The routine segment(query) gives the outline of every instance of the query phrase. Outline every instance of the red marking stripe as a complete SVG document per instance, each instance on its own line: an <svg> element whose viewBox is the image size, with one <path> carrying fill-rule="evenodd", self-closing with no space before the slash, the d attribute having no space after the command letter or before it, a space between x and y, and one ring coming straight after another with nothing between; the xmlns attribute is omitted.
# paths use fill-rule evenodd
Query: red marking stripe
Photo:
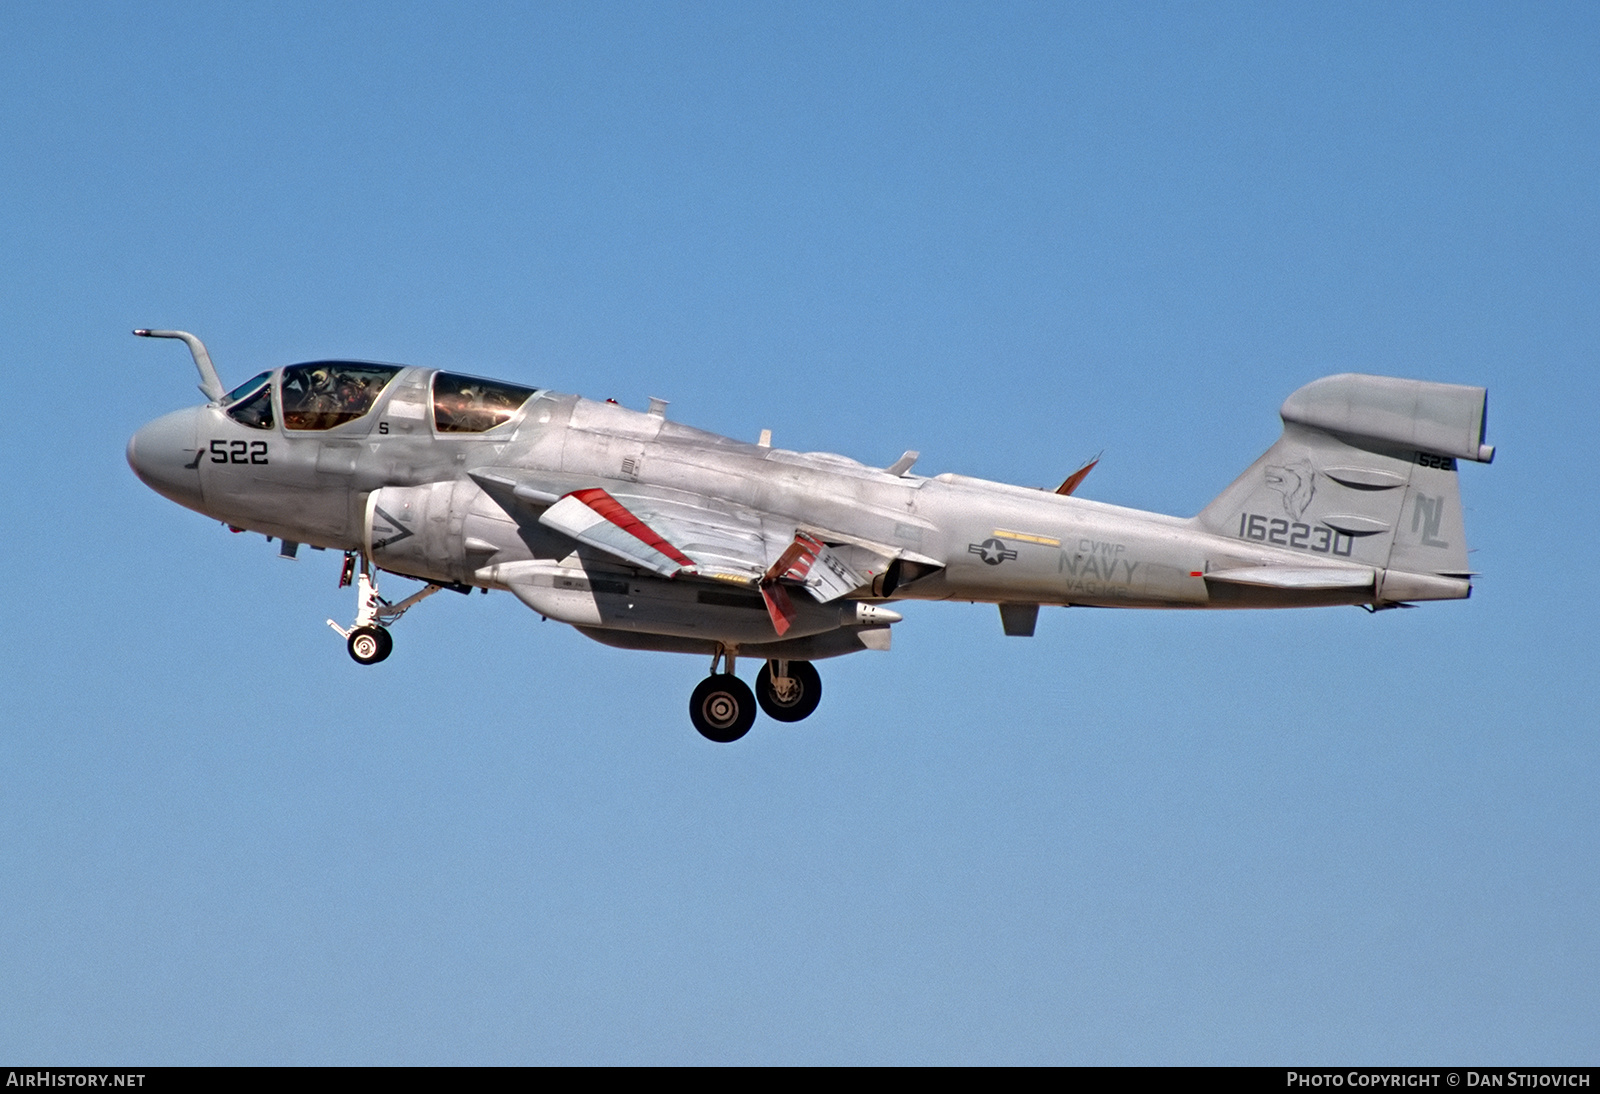
<svg viewBox="0 0 1600 1094"><path fill-rule="evenodd" d="M681 565L692 568L695 564L603 489L591 488L573 492L570 496L574 497L604 518Z"/></svg>
<svg viewBox="0 0 1600 1094"><path fill-rule="evenodd" d="M1203 571L1191 571L1188 576L1195 577L1199 577L1203 576Z"/></svg>

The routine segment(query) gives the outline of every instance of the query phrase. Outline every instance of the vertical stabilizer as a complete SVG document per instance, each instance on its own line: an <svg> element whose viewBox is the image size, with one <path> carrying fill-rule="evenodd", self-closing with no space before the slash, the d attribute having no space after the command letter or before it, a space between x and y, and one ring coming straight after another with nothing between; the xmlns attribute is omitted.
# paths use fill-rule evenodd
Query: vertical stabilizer
<svg viewBox="0 0 1600 1094"><path fill-rule="evenodd" d="M1405 587L1398 574L1464 578L1468 565L1457 472L1458 459L1489 462L1494 448L1484 443L1486 393L1483 388L1347 374L1315 381L1292 394L1280 408L1285 430L1277 442L1195 518L1208 532L1395 572L1394 590Z"/></svg>

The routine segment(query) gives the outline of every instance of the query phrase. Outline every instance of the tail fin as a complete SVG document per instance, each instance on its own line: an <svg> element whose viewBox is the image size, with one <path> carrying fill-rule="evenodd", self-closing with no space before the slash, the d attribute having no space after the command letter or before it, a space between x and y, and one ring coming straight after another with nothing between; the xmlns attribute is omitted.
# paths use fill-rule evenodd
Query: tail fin
<svg viewBox="0 0 1600 1094"><path fill-rule="evenodd" d="M1495 450L1483 441L1486 422L1486 391L1482 388L1343 373L1315 381L1292 393L1280 409L1285 431L1277 442L1195 518L1206 530L1224 536L1289 548L1374 567L1379 575L1374 599L1381 601L1461 598L1470 594L1469 570L1455 460L1491 461Z"/></svg>

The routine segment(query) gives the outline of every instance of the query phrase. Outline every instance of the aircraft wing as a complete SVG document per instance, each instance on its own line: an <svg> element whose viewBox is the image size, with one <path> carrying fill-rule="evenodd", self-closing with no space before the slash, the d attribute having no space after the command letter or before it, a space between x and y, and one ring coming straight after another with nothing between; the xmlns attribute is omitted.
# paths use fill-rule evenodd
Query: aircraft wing
<svg viewBox="0 0 1600 1094"><path fill-rule="evenodd" d="M771 587L780 582L803 586L822 603L846 595L870 581L872 573L862 574L854 554L829 548L826 535L797 526L795 522L720 499L665 488L613 480L581 480L559 474L511 469L483 469L471 475L503 504L520 505L537 514L538 522L629 564L666 576L691 575Z"/></svg>
<svg viewBox="0 0 1600 1094"><path fill-rule="evenodd" d="M698 570L697 564L647 522L602 488L594 487L572 492L561 497L538 518L540 523L623 560L671 578L681 572Z"/></svg>
<svg viewBox="0 0 1600 1094"><path fill-rule="evenodd" d="M660 537L686 563L679 571L754 584L766 570L770 557L780 552L786 544L782 529L775 526L770 530L776 543L769 546L768 522L760 514L735 505L629 484L609 483L604 493L652 533ZM559 507L580 501L605 507L608 503L585 492L567 495L539 519L548 526L559 527L550 519Z"/></svg>

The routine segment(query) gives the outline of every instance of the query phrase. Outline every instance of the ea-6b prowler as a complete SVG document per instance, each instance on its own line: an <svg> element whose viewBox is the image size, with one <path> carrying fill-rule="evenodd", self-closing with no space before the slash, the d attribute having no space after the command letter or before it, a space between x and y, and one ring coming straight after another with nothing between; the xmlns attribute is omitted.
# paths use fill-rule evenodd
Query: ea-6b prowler
<svg viewBox="0 0 1600 1094"><path fill-rule="evenodd" d="M965 600L997 603L1005 635L1032 635L1040 605L1165 608L1393 607L1470 596L1456 460L1491 461L1494 449L1484 443L1485 389L1348 373L1310 382L1282 403L1283 436L1198 516L1180 519L1071 497L1092 462L1050 492L949 474L914 476L915 451L880 470L836 454L798 452L730 439L668 421L661 399L643 413L533 387L424 368L352 361L319 361L270 370L226 392L202 343L188 332L140 330L135 334L184 340L194 356L207 404L157 418L129 440L127 460L146 485L181 505L282 541L279 553L292 558L301 544L346 551L342 583L356 586L356 615L349 628L330 621L358 663L382 662L392 650L388 624L437 590L508 590L533 610L613 647L710 655L711 674L692 692L690 719L706 738L727 743L746 734L759 707L778 721L799 721L816 709L822 691L814 660L889 647L897 600ZM378 595L378 571L423 581L421 591L394 604ZM755 693L734 674L739 656L761 661Z"/></svg>

